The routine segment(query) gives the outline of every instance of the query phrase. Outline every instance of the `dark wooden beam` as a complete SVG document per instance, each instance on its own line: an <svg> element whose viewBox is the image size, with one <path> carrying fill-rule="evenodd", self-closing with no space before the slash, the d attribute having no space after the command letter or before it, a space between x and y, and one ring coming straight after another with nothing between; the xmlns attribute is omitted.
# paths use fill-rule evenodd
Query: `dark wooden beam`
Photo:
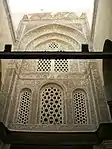
<svg viewBox="0 0 112 149"><path fill-rule="evenodd" d="M110 52L30 52L26 51L28 52L0 52L0 59L112 59L112 53Z"/></svg>

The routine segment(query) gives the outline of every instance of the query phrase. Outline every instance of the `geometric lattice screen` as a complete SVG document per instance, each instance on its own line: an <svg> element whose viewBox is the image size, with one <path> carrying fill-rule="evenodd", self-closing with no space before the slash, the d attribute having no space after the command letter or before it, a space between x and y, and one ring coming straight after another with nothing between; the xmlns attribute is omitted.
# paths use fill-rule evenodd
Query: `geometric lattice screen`
<svg viewBox="0 0 112 149"><path fill-rule="evenodd" d="M73 95L74 101L74 123L77 124L87 124L88 123L87 108L87 97L85 91L81 90L82 89L79 89L75 90L75 91Z"/></svg>
<svg viewBox="0 0 112 149"><path fill-rule="evenodd" d="M52 41L49 45L50 48L52 49L59 48L59 45L57 43L53 42Z"/></svg>
<svg viewBox="0 0 112 149"><path fill-rule="evenodd" d="M20 92L19 101L19 110L17 116L17 123L26 124L28 123L30 109L31 103L31 90L29 89L24 89Z"/></svg>
<svg viewBox="0 0 112 149"><path fill-rule="evenodd" d="M47 59L40 59L39 61L38 59L38 64L37 71L43 71L47 72L51 71L51 60Z"/></svg>
<svg viewBox="0 0 112 149"><path fill-rule="evenodd" d="M55 60L54 65L54 71L57 72L67 72L68 70L68 60L64 59L59 59L61 60L56 59L58 60Z"/></svg>
<svg viewBox="0 0 112 149"><path fill-rule="evenodd" d="M55 84L51 84L44 86L45 87L41 90L40 97L40 110L39 123L42 124L62 124L63 122L63 93L62 89L57 85Z"/></svg>
<svg viewBox="0 0 112 149"><path fill-rule="evenodd" d="M39 72L48 72L52 71L59 72L68 72L68 60L62 59L64 60L60 59L62 60L58 60L58 59L53 61L48 59L40 59L39 61L38 59L37 70ZM52 69L51 66L51 62L52 64Z"/></svg>
<svg viewBox="0 0 112 149"><path fill-rule="evenodd" d="M59 72L68 72L68 60L64 59L59 60L59 59L54 60L44 59L39 59L37 65L37 71L40 72L48 72L52 71ZM60 47L58 43L54 41L50 42L52 43L48 43L50 44L48 45L51 50L54 51L55 48L55 51L60 51ZM46 50L47 52L47 47Z"/></svg>

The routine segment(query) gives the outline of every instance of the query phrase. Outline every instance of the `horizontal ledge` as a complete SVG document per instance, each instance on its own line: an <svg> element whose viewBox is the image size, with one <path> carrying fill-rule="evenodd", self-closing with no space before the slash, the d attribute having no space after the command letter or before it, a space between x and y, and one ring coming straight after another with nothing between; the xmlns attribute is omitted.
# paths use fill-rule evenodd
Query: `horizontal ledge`
<svg viewBox="0 0 112 149"><path fill-rule="evenodd" d="M112 53L110 52L29 52L23 51L25 52L0 52L0 59L111 59L112 57Z"/></svg>
<svg viewBox="0 0 112 149"><path fill-rule="evenodd" d="M101 123L96 131L86 132L75 132L77 133L71 132L67 132L69 133L63 132L25 132L13 130L14 131L9 130L1 121L0 123L0 138L4 143L9 144L13 144L11 143L18 144L37 144L43 144L43 145L47 143L47 144L56 144L54 143L62 144L62 142L65 143L66 146L69 141L72 144L79 143L80 145L83 141L84 144L89 142L91 144L98 144L105 140L112 140L112 123ZM49 140L49 143L48 142Z"/></svg>

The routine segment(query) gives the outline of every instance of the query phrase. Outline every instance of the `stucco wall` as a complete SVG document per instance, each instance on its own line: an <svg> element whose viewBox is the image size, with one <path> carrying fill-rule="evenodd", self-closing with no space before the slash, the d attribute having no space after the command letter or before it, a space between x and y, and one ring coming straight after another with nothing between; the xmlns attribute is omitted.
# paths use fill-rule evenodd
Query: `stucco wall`
<svg viewBox="0 0 112 149"><path fill-rule="evenodd" d="M5 4L5 0L3 1L4 0L0 0L0 51L3 51L4 49L4 45L7 44L12 44L12 39L13 41L11 33L11 29L9 25L10 22L8 21L10 21L8 17L8 15L11 15L9 14L6 15L6 9L7 11L6 5L3 4ZM3 84L4 76L5 76L5 72L7 65L9 61L10 60L2 60L1 63L1 73L2 71L1 76L1 80Z"/></svg>
<svg viewBox="0 0 112 149"><path fill-rule="evenodd" d="M112 0L99 0L97 15L95 29L94 35L94 39L93 46L94 44L94 49L98 51L101 50L103 50L103 47L105 39L110 38L108 39L112 39Z"/></svg>
<svg viewBox="0 0 112 149"><path fill-rule="evenodd" d="M111 39L112 41L112 0L95 0L95 4L97 5L94 6L98 8L96 9L95 7L95 11L93 15L97 15L93 17L97 17L96 18L95 20L92 20L96 22L93 22L93 25L94 31L92 31L93 45L94 52L95 51L103 51L103 49L104 43L106 39ZM101 76L102 82L103 83L102 65L102 60L98 60L99 71ZM98 5L96 4L98 3Z"/></svg>

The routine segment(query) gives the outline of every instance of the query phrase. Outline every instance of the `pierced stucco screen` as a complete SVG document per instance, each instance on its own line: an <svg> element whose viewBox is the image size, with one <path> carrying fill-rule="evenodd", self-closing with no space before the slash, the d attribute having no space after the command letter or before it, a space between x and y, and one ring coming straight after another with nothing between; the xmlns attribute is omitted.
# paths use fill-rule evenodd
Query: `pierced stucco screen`
<svg viewBox="0 0 112 149"><path fill-rule="evenodd" d="M85 92L86 91L80 90L82 89L79 89L75 90L73 95L74 101L74 123L77 124L87 124L88 123L87 108L87 96Z"/></svg>
<svg viewBox="0 0 112 149"><path fill-rule="evenodd" d="M68 60L64 60L66 59L62 60L55 60L54 65L54 71L57 72L68 72Z"/></svg>
<svg viewBox="0 0 112 149"><path fill-rule="evenodd" d="M37 71L40 72L44 72L42 71L47 72L51 71L51 60L41 59L39 61L38 59L37 66Z"/></svg>
<svg viewBox="0 0 112 149"><path fill-rule="evenodd" d="M40 109L40 124L63 124L63 116L64 118L63 111L63 92L61 88L58 85L52 84L48 85L47 85L44 87L43 88L40 93L40 98L41 102Z"/></svg>
<svg viewBox="0 0 112 149"><path fill-rule="evenodd" d="M17 123L23 124L27 124L29 119L29 113L31 109L31 99L32 97L31 96L32 94L30 89L22 89L20 93L19 100L19 104L17 116Z"/></svg>

